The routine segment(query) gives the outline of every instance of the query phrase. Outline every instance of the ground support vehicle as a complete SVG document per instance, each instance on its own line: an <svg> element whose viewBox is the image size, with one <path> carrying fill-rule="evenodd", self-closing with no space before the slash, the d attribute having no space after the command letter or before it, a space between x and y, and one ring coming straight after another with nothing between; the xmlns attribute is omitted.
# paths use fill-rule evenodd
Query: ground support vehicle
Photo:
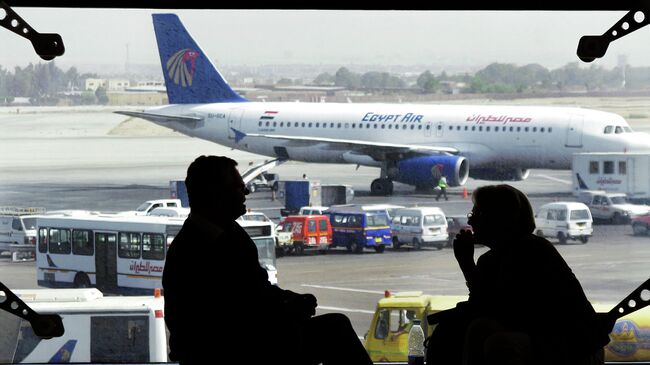
<svg viewBox="0 0 650 365"><path fill-rule="evenodd" d="M630 202L625 193L617 193L602 191L583 191L578 195L578 199L589 207L594 220L601 220L608 221L614 224L628 224L634 216L646 214L650 213L650 205L634 204Z"/></svg>
<svg viewBox="0 0 650 365"><path fill-rule="evenodd" d="M569 239L574 240L580 240L583 244L587 242L593 231L592 225L593 221L589 209L585 204L577 202L555 202L546 204L540 207L535 217L535 234L541 237L557 238L560 244L566 244Z"/></svg>
<svg viewBox="0 0 650 365"><path fill-rule="evenodd" d="M0 207L0 253L4 252L9 253L12 261L35 260L36 234L36 230L34 214L41 214L45 213L45 208L23 207Z"/></svg>
<svg viewBox="0 0 650 365"><path fill-rule="evenodd" d="M408 335L413 319L420 319L426 336L430 336L436 326L429 326L425 318L430 314L455 307L458 302L467 300L467 296L426 295L421 292L405 292L392 294L386 291L385 297L379 300L368 331L364 337L363 343L373 362L406 362L408 355ZM650 307L646 307L623 317L617 320L610 335L611 341L605 347L605 362L641 362L646 363L650 361ZM608 312L616 304L598 303L592 303L595 310L600 313ZM563 331L562 324L558 323L558 331Z"/></svg>
<svg viewBox="0 0 650 365"><path fill-rule="evenodd" d="M440 249L447 245L448 237L448 226L445 214L439 207L414 207L412 208L403 208L395 210L392 217L391 230L394 249L399 249L403 244L409 245L415 249L420 249L425 246L428 246Z"/></svg>
<svg viewBox="0 0 650 365"><path fill-rule="evenodd" d="M388 215L384 212L371 212L355 209L336 210L332 207L327 211L332 228L332 247L345 247L350 251L356 253L362 253L365 247L372 248L378 253L383 253L386 247L392 246L392 238Z"/></svg>
<svg viewBox="0 0 650 365"><path fill-rule="evenodd" d="M333 232L328 216L324 215L293 215L284 218L280 224L280 231L284 233L291 233L290 241L285 243L281 248L284 254L293 252L298 255L304 254L305 250L316 249L320 252L326 252L332 243Z"/></svg>
<svg viewBox="0 0 650 365"><path fill-rule="evenodd" d="M407 361L408 351L408 334L414 319L419 319L426 337L430 336L435 326L428 325L426 317L431 314L444 310L453 308L458 302L467 300L467 296L440 296L424 295L421 291L391 293L387 291L384 298L379 300L368 331L365 335L363 343L373 362L384 362Z"/></svg>
<svg viewBox="0 0 650 365"><path fill-rule="evenodd" d="M572 171L572 188L575 196L584 190L601 190L626 194L631 201L646 204L650 203L650 154L646 153L612 152L608 153L579 153L573 154Z"/></svg>
<svg viewBox="0 0 650 365"><path fill-rule="evenodd" d="M29 322L7 312L0 311L0 329L3 334L3 341L0 341L0 360L5 363L155 363L168 361L166 330L164 319L164 298L159 295L123 297L119 296L105 297L98 289L88 288L86 289L36 289L14 290L15 294L35 311L40 314L57 314L61 316L65 330L63 336L45 340L35 335Z"/></svg>

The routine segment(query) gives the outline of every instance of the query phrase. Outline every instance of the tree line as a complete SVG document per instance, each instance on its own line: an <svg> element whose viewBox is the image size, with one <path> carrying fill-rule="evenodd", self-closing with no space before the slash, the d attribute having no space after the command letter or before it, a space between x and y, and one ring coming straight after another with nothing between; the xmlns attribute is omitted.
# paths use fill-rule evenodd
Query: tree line
<svg viewBox="0 0 650 365"><path fill-rule="evenodd" d="M27 97L32 105L57 105L62 98L69 99L71 104L80 105L101 103L109 101L105 98L105 90L85 91L85 80L89 78L99 78L98 74L90 73L80 74L75 67L70 67L67 71L63 71L53 62L32 64L22 68L17 66L12 71L0 66L0 103L5 105L14 101L16 97Z"/></svg>
<svg viewBox="0 0 650 365"><path fill-rule="evenodd" d="M595 65L581 67L578 61L553 70L548 69L538 64L519 66L513 64L493 63L473 74L449 75L444 71L437 75L428 70L423 72L410 84L403 79L384 72L369 72L362 74L352 72L343 66L335 74L321 73L312 82L317 85L332 85L344 87L348 89L402 89L409 88L425 93L450 92L452 88L461 93L525 93L536 92L593 91L630 90L650 90L650 67L635 67L627 66L608 69Z"/></svg>
<svg viewBox="0 0 650 365"><path fill-rule="evenodd" d="M380 90L384 92L398 92L406 90L424 93L515 93L585 91L625 91L650 90L650 67L618 67L608 69L592 64L587 68L575 61L552 71L538 64L532 64L521 66L503 63L493 63L472 74L468 73L449 75L444 71L437 75L427 70L419 74L417 78L393 75L387 72L375 72L356 73L343 66L334 73L320 73L311 84L340 86L350 90ZM71 67L66 71L62 71L54 62L31 64L25 67L16 67L11 71L0 66L0 104L9 104L17 97L28 97L32 105L57 105L64 97L69 104L77 105L107 103L106 89L100 88L95 91L85 91L85 81L89 78L99 78L98 74L90 73L80 74L75 67ZM291 83L291 79L281 78L278 84Z"/></svg>

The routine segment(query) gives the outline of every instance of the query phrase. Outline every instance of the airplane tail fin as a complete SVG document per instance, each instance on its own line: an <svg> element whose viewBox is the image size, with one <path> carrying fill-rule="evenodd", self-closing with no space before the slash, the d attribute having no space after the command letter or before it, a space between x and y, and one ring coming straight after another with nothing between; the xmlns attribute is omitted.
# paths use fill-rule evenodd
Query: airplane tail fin
<svg viewBox="0 0 650 365"><path fill-rule="evenodd" d="M170 104L187 104L233 102L244 102L248 100L235 93L216 68L187 31L176 14L153 14L153 22L168 96Z"/></svg>

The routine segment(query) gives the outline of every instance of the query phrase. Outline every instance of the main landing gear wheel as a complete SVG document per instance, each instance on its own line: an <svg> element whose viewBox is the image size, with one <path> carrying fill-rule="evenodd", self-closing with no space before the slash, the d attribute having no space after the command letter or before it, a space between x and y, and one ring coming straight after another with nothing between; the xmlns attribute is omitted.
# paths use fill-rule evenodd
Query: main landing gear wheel
<svg viewBox="0 0 650 365"><path fill-rule="evenodd" d="M393 182L389 179L383 178L379 178L374 180L371 184L370 191L371 189L371 195L380 196L385 196L392 195L393 191Z"/></svg>

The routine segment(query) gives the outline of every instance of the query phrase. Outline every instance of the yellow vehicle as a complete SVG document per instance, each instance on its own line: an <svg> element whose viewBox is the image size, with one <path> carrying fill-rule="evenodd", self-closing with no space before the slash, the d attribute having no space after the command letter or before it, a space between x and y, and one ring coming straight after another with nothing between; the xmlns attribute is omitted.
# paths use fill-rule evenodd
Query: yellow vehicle
<svg viewBox="0 0 650 365"><path fill-rule="evenodd" d="M373 362L382 362L407 361L408 349L408 335L414 319L420 319L422 327L426 336L430 336L434 327L427 324L426 317L433 313L455 307L456 303L467 300L467 296L439 296L425 295L420 291L392 293L387 291L384 298L380 299L369 330L366 334L364 340L364 345Z"/></svg>
<svg viewBox="0 0 650 365"><path fill-rule="evenodd" d="M391 293L387 291L384 298L379 301L369 329L364 338L364 345L373 362L407 362L408 350L408 334L414 319L420 319L426 337L430 336L435 327L427 324L426 317L433 313L455 307L458 302L467 300L467 296L425 295L420 291ZM617 320L610 336L611 341L605 348L605 361L610 362L631 362L650 361L650 307L646 307L623 317ZM594 303L594 309L598 312L608 312L616 304Z"/></svg>

